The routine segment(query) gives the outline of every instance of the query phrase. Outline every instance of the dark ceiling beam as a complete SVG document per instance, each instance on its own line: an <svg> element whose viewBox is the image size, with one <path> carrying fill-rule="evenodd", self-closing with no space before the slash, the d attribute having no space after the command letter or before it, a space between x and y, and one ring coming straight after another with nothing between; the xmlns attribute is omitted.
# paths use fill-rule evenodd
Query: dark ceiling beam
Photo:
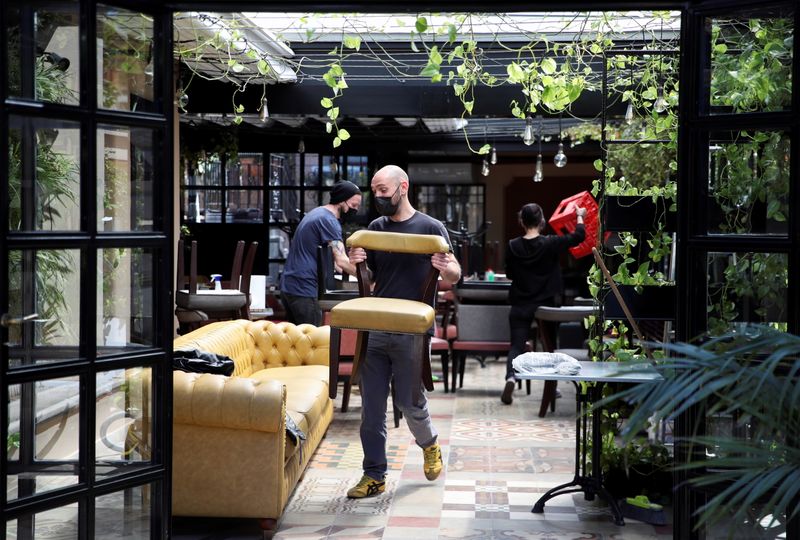
<svg viewBox="0 0 800 540"><path fill-rule="evenodd" d="M464 110L461 102L454 94L453 88L443 85L403 83L392 81L386 82L365 81L352 84L336 102L343 116L425 117L453 118L461 116ZM301 115L326 115L320 104L322 97L331 97L331 90L326 85L312 81L296 84L284 84L267 86L266 93L270 114ZM230 97L221 100L221 96L233 96L234 85L213 81L195 78L187 89L189 100L186 112L197 113L233 113ZM519 86L502 86L494 88L479 87L475 89L475 104L472 117L511 117L511 100L522 102L524 97ZM584 91L580 98L572 104L571 115L582 118L597 118L601 110L601 92ZM259 110L262 91L260 86L250 85L245 91L237 95L237 102L243 105L247 111ZM610 112L618 114L625 113L622 105Z"/></svg>
<svg viewBox="0 0 800 540"><path fill-rule="evenodd" d="M313 2L292 1L238 0L227 1L215 0L194 0L190 1L166 1L165 6L176 11L196 11L205 10L225 12L243 11L282 12L312 11L319 12L405 13L430 12L442 11L463 13L468 12L510 12L599 11L680 9L696 2L692 0L683 1L667 0L585 0L581 1L571 0L562 1L555 4L551 1L534 0L526 1L504 1L492 2L488 7L485 0L412 0L400 2L396 0L344 1L330 0L317 0Z"/></svg>

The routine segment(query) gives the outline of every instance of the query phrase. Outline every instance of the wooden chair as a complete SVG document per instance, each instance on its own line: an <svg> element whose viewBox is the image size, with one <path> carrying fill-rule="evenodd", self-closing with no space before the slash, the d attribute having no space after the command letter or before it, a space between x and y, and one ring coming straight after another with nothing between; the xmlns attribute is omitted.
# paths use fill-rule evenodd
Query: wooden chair
<svg viewBox="0 0 800 540"><path fill-rule="evenodd" d="M360 297L339 303L331 309L330 358L330 377L329 392L332 399L337 395L341 333L343 329L357 330L356 346L351 381L358 382L358 372L360 364L365 361L369 335L373 331L414 335L414 349L419 353L414 355L412 368L428 391L433 391L429 349L430 337L427 333L434 323L435 317L434 302L439 271L432 267L419 295L422 301L371 297L371 290L366 264L362 262L357 267L357 275ZM347 241L348 247L360 247L368 250L415 254L431 254L451 251L444 237L436 235L420 235L361 230L350 236ZM416 404L421 397L421 389L415 387L412 398Z"/></svg>

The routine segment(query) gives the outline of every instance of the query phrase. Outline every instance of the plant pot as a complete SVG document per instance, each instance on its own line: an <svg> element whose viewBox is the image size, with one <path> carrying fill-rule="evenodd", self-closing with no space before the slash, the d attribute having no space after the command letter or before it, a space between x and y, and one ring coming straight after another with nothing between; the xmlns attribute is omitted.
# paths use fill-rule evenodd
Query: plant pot
<svg viewBox="0 0 800 540"><path fill-rule="evenodd" d="M626 497L634 497L642 494L647 495L651 502L658 502L662 504L668 504L671 500L671 496L673 485L671 471L665 467L658 467L648 464L639 464L631 467L626 470L622 468L612 468L604 474L604 487L617 499L622 499Z"/></svg>
<svg viewBox="0 0 800 540"><path fill-rule="evenodd" d="M659 222L664 222L665 230L669 232L675 231L677 227L677 213L667 210L672 203L659 196L654 204L652 196L605 196L602 203L603 231L629 232L644 231L655 231Z"/></svg>
<svg viewBox="0 0 800 540"><path fill-rule="evenodd" d="M659 286L644 286L641 293L637 293L633 285L618 285L618 289L634 320L656 320L660 321L669 320L674 320L676 315L676 289L675 285ZM626 316L615 294L609 288L603 302L604 312L604 318L626 320Z"/></svg>

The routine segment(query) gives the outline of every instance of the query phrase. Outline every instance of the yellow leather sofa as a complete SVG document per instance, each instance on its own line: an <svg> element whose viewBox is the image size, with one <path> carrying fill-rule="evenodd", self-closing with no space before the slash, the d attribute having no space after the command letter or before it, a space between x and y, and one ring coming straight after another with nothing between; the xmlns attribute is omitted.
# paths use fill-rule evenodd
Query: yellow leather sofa
<svg viewBox="0 0 800 540"><path fill-rule="evenodd" d="M229 356L236 363L232 377L174 371L173 514L179 516L240 517L260 518L264 528L271 528L280 516L294 488L331 422L333 407L328 391L329 327L260 321L237 320L213 323L181 336L174 341L174 350L199 349ZM285 413L289 415L308 438L297 447L286 435Z"/></svg>

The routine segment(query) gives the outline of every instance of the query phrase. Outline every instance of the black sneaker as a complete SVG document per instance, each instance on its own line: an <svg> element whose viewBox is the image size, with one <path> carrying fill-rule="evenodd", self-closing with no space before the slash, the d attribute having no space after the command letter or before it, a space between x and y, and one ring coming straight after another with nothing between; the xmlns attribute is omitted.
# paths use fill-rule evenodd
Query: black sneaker
<svg viewBox="0 0 800 540"><path fill-rule="evenodd" d="M501 400L503 404L510 405L513 401L513 392L516 384L514 379L508 379L505 384L504 389L501 395Z"/></svg>

